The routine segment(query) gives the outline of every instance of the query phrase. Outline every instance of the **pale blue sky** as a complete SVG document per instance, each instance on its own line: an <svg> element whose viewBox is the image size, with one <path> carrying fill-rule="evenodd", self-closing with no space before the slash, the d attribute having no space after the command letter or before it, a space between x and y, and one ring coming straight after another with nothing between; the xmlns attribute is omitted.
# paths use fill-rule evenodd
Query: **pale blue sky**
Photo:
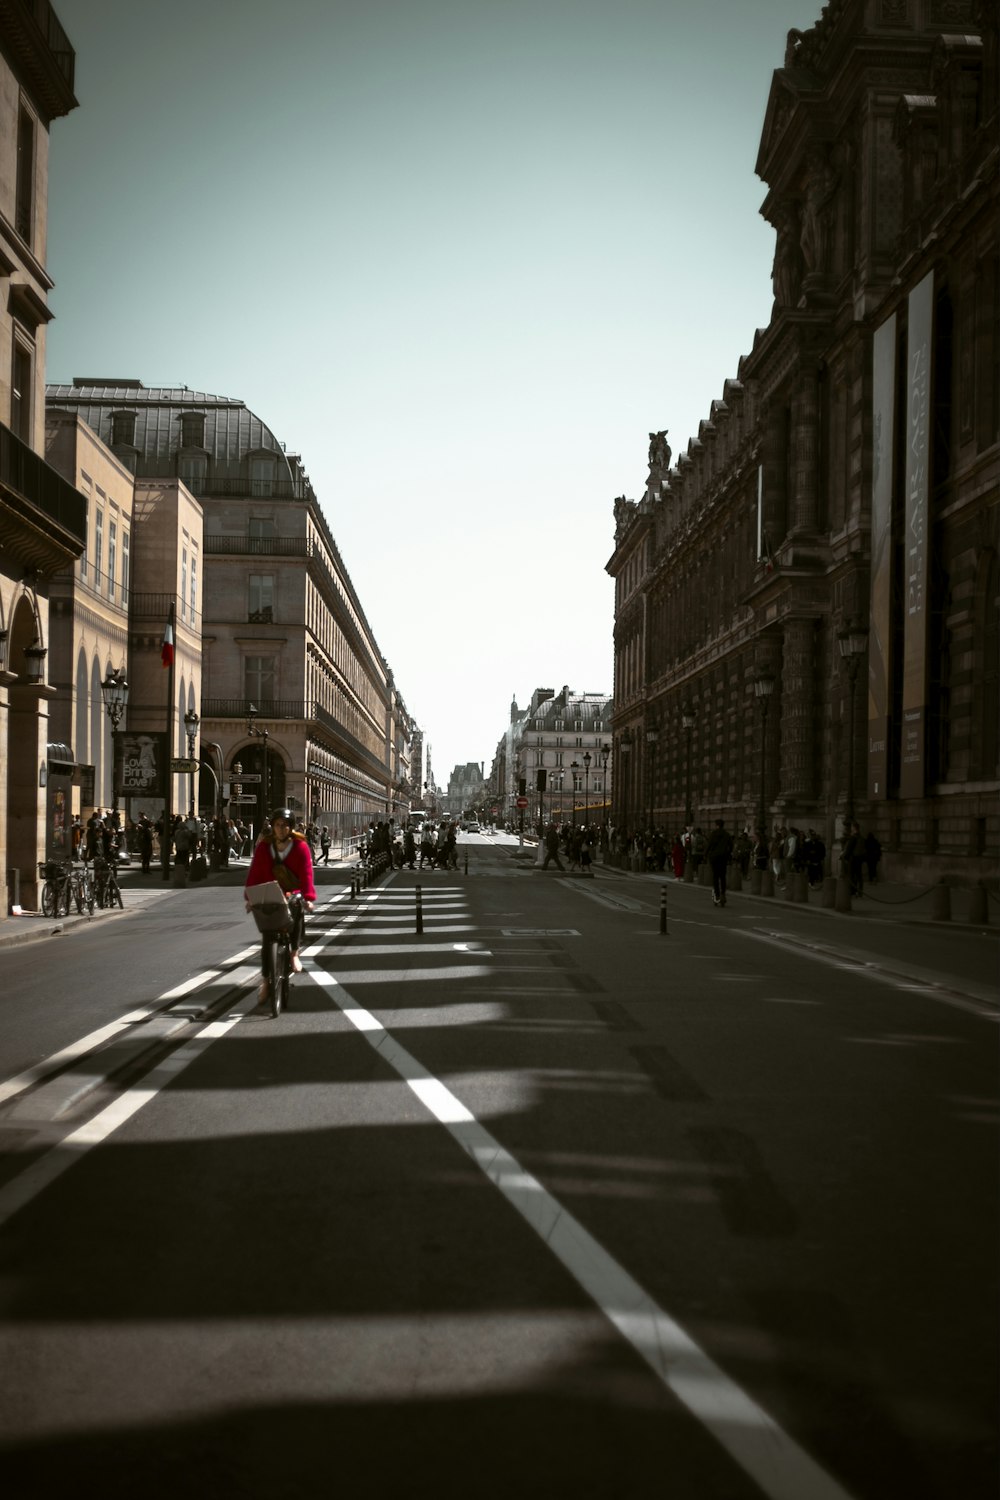
<svg viewBox="0 0 1000 1500"><path fill-rule="evenodd" d="M687 442L770 314L773 232L757 214L766 189L753 172L772 73L782 62L787 29L815 23L820 0L174 0L167 6L121 0L55 0L77 54L77 111L52 127L49 268L56 281L46 369L49 381L88 375L177 384L243 399L305 463L378 641L428 742L440 784L457 761L490 761L514 694L523 705L536 685L612 691L612 498L644 490L649 431L668 427L675 455Z"/></svg>

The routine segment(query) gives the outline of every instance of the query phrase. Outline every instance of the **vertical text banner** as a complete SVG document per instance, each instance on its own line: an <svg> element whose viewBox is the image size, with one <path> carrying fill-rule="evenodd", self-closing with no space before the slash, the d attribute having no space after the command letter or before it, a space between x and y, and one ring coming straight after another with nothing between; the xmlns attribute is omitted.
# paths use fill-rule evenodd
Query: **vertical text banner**
<svg viewBox="0 0 1000 1500"><path fill-rule="evenodd" d="M897 317L895 313L875 331L873 357L873 445L869 659L868 726L868 798L883 799L887 796L889 695L891 664L892 505L894 476Z"/></svg>
<svg viewBox="0 0 1000 1500"><path fill-rule="evenodd" d="M927 623L929 462L932 336L934 283L932 271L910 292L908 319L905 531L904 544L904 595L905 599L901 777L900 793L903 798L922 798L925 790L925 729L927 673Z"/></svg>

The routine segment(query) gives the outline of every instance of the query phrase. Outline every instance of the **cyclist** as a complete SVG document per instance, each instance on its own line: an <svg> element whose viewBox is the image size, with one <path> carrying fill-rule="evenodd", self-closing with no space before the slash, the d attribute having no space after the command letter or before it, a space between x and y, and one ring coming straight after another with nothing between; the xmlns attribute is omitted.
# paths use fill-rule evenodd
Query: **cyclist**
<svg viewBox="0 0 1000 1500"><path fill-rule="evenodd" d="M308 842L304 835L293 830L294 817L290 809L282 806L271 813L269 831L265 828L255 848L244 888L275 880L287 895L295 892L302 896L302 903L292 903L292 927L290 940L291 964L294 972L302 972L302 966L298 952L302 938L306 911L311 909L317 898L314 883L313 864ZM268 985L266 975L260 985L260 1000L267 999ZM262 971L264 961L262 945Z"/></svg>

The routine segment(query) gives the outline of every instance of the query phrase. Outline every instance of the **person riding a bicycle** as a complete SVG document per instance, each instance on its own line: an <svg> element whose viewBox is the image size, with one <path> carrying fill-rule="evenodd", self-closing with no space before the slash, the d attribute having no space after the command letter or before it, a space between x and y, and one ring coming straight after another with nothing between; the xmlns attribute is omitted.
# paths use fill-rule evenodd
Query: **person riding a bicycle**
<svg viewBox="0 0 1000 1500"><path fill-rule="evenodd" d="M265 829L254 850L244 889L271 881L277 882L287 896L297 892L302 902L292 902L290 945L292 971L301 972L302 966L299 956L306 911L310 910L316 899L311 851L304 835L293 830L294 817L290 809L284 807L273 810L270 819L270 833ZM268 980L262 951L262 981L260 989L261 1001L267 998ZM249 900L245 897L245 903L249 909Z"/></svg>

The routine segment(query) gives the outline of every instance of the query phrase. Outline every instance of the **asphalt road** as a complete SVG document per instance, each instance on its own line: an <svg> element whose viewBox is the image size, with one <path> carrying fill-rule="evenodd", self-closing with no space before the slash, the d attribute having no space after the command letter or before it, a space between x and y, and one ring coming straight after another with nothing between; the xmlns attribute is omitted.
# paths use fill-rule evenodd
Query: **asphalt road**
<svg viewBox="0 0 1000 1500"><path fill-rule="evenodd" d="M291 1014L273 1022L253 1007L254 936L231 883L133 897L124 915L0 953L0 1162L0 1473L12 1500L82 1489L106 1496L192 1496L453 1495L744 1497L972 1500L995 1491L997 1472L996 940L991 936L825 914L735 897L720 911L703 888L669 884L667 935L659 931L660 882L539 872L494 840L475 838L460 848L460 871L398 872L351 903L342 871L327 872ZM118 1025L113 1035L67 1059L72 1043Z"/></svg>

